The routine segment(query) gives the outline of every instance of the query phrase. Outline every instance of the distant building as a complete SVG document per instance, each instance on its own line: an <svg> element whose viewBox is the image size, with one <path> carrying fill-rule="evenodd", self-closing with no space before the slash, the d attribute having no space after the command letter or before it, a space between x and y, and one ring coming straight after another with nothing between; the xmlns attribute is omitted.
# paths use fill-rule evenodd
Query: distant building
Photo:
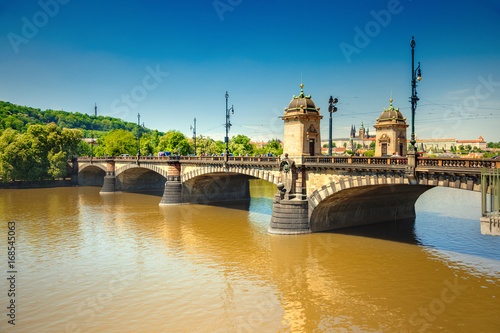
<svg viewBox="0 0 500 333"><path fill-rule="evenodd" d="M99 143L97 142L98 138L84 138L81 140L89 144L94 144L92 145L96 147L99 146Z"/></svg>
<svg viewBox="0 0 500 333"><path fill-rule="evenodd" d="M362 122L359 131L356 135L356 126L354 125L351 126L350 137L346 138L338 138L332 139L332 143L336 147L341 149L333 150L332 149L332 153L337 154L343 154L347 150L356 150L359 146L363 149L368 149L371 143L375 141L375 136L369 134L369 130L364 127ZM323 141L321 146L328 145L328 141Z"/></svg>
<svg viewBox="0 0 500 333"><path fill-rule="evenodd" d="M265 147L267 143L262 141L263 142L258 142L250 141L250 144L252 144L256 145L257 148L263 148Z"/></svg>
<svg viewBox="0 0 500 333"><path fill-rule="evenodd" d="M466 148L469 144L472 148L476 147L480 149L485 149L487 148L487 144L481 135L477 140L456 140L457 147L461 145L462 145Z"/></svg>
<svg viewBox="0 0 500 333"><path fill-rule="evenodd" d="M417 139L417 146L420 151L426 151L449 150L453 147L457 150L461 145L465 148L470 145L472 149L473 148L478 148L483 150L487 148L487 144L481 135L477 140L468 140L446 139Z"/></svg>

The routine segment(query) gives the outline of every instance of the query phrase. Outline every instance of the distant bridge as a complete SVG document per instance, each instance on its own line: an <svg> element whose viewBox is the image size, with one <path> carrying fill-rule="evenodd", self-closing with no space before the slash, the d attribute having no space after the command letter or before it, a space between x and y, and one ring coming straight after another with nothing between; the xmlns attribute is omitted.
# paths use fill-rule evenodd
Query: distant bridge
<svg viewBox="0 0 500 333"><path fill-rule="evenodd" d="M415 217L414 205L419 196L430 188L437 186L448 187L472 191L481 191L481 169L494 170L500 169L500 161L492 159L424 158L415 159L387 157L330 157L314 156L295 159L270 157L140 157L81 157L73 162L75 180L80 185L102 186L101 192L163 190L164 194L160 204L165 205L188 203L208 203L250 199L248 179L262 179L277 185L278 189L273 199L273 211L269 232L283 234L297 234L337 229L365 224L406 219Z"/></svg>

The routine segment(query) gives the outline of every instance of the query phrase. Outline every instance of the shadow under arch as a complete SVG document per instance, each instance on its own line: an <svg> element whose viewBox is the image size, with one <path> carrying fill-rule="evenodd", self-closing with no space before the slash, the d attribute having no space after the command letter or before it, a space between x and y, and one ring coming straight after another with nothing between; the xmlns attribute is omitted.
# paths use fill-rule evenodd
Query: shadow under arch
<svg viewBox="0 0 500 333"><path fill-rule="evenodd" d="M260 189L256 183L260 181L274 185L271 181L245 174L230 172L215 172L204 174L190 178L182 183L182 195L184 203L205 204L216 206L221 206L239 209L248 210L250 201L252 194L257 197L262 197L269 196L269 192L264 189ZM249 186L251 181L254 186Z"/></svg>
<svg viewBox="0 0 500 333"><path fill-rule="evenodd" d="M311 214L310 221L311 232L317 232L326 231L379 223L409 220L415 219L415 203L421 194L435 186L424 185L391 184L389 185L373 185L354 187L339 191L327 197L319 203Z"/></svg>
<svg viewBox="0 0 500 333"><path fill-rule="evenodd" d="M163 190L167 179L161 174L150 169L138 166L136 167L130 167L116 175L115 191L119 191L137 193L148 193L160 196L163 194Z"/></svg>
<svg viewBox="0 0 500 333"><path fill-rule="evenodd" d="M102 187L104 182L104 178L106 174L106 172L102 167L94 165L86 165L85 167L79 170L78 175L78 186L98 186Z"/></svg>

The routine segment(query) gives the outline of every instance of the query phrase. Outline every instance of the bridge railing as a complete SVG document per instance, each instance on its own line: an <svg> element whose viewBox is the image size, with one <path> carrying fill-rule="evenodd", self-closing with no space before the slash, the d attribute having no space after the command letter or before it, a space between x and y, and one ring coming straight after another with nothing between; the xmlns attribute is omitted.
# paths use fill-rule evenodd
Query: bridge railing
<svg viewBox="0 0 500 333"><path fill-rule="evenodd" d="M406 165L408 162L407 158L403 157L393 158L395 157L365 157L361 156L343 157L334 157L314 156L304 157L304 163L327 164L349 164L366 165L370 164L379 165Z"/></svg>
<svg viewBox="0 0 500 333"><path fill-rule="evenodd" d="M188 161L224 161L224 156L157 156L140 156L138 161L173 161L177 160ZM279 157L259 156L228 156L228 161L255 162L275 162L279 160ZM79 157L78 159L83 161L88 160L98 160L102 161L111 160L131 160L135 161L139 158L136 156L110 156L106 157Z"/></svg>
<svg viewBox="0 0 500 333"><path fill-rule="evenodd" d="M422 158L418 158L418 166L427 167L467 168L482 169L480 168L493 169L500 168L500 161L493 159L473 159L451 158L424 158L420 157Z"/></svg>
<svg viewBox="0 0 500 333"><path fill-rule="evenodd" d="M228 156L229 161L233 161L252 162L277 162L279 159L279 157L259 156L230 156L229 158Z"/></svg>
<svg viewBox="0 0 500 333"><path fill-rule="evenodd" d="M304 164L350 164L362 166L363 165L394 166L403 166L408 164L408 159L405 157L376 157L354 156L308 156L303 158ZM474 159L452 158L433 158L419 157L417 160L417 167L467 168L478 170L482 168L491 169L500 169L500 160L494 159ZM191 161L195 162L214 161L224 162L224 156L140 156L139 161L147 162L148 161ZM229 156L227 160L232 162L269 163L277 163L280 157L258 156ZM109 156L107 157L79 157L79 161L107 161L114 160L137 161L137 156Z"/></svg>

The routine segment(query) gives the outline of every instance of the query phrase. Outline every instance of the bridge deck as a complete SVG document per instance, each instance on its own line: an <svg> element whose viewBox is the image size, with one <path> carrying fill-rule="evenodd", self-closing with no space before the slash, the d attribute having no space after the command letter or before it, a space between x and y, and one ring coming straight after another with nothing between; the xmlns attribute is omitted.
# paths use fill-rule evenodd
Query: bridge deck
<svg viewBox="0 0 500 333"><path fill-rule="evenodd" d="M319 156L303 157L303 165L307 168L353 169L363 169L377 171L393 171L400 172L404 171L408 163L407 157L387 157L335 156L331 157ZM419 172L449 174L477 175L481 173L481 169L500 169L500 161L495 159L475 159L453 158L418 158L418 163L415 171ZM224 164L225 160L224 156L170 156L166 157L150 156L131 157L123 156L116 157L81 157L77 159L80 161L97 161L101 162L112 161L148 162L165 163L198 164ZM229 156L227 163L233 165L240 165L263 166L276 165L280 162L280 157L256 156Z"/></svg>

